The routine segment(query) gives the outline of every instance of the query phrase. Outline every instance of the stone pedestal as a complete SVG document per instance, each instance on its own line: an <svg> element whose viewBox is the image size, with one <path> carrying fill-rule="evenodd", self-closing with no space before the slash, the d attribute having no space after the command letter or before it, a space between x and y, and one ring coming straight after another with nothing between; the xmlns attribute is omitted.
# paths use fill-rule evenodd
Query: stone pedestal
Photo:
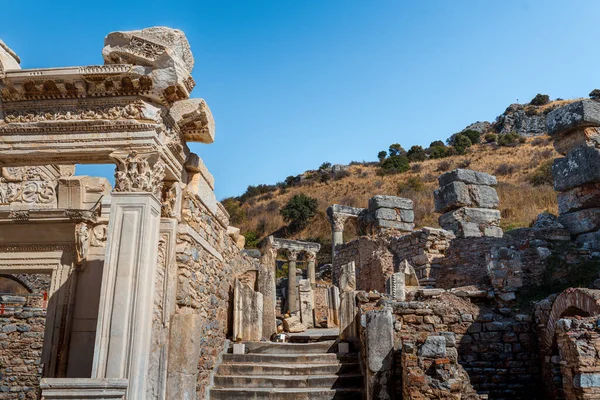
<svg viewBox="0 0 600 400"><path fill-rule="evenodd" d="M157 267L157 256L161 205L158 200L152 193L142 192L117 192L112 194L111 215L108 228L107 250L103 273L92 374L92 378L127 378L129 382L127 397L132 400L146 398L154 300L154 286Z"/></svg>
<svg viewBox="0 0 600 400"><path fill-rule="evenodd" d="M42 400L117 400L124 399L127 389L128 383L127 379L100 379L78 378L45 378L40 381L40 386L42 390Z"/></svg>
<svg viewBox="0 0 600 400"><path fill-rule="evenodd" d="M301 314L301 320L304 325L308 328L312 328L315 326L314 321L314 311L313 313L314 305L313 292L309 279L303 279L299 281L300 312Z"/></svg>

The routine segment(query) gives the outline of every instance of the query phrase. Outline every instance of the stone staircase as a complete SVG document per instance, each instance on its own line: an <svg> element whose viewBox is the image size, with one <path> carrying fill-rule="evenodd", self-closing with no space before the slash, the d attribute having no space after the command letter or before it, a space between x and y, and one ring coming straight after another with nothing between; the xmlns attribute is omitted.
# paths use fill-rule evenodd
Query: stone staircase
<svg viewBox="0 0 600 400"><path fill-rule="evenodd" d="M337 346L334 341L312 343L290 343L246 342L247 354L239 355L228 353L223 355L222 363L217 367L210 393L210 400L264 399L275 400L337 400L362 399L363 378L361 374L359 362L356 354L336 354Z"/></svg>

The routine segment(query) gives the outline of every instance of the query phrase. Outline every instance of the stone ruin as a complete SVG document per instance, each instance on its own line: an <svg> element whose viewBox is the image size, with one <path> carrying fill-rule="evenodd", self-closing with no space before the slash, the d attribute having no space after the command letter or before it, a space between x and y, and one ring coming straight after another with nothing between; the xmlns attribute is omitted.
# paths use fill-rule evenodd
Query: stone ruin
<svg viewBox="0 0 600 400"><path fill-rule="evenodd" d="M412 200L375 195L365 209L333 204L327 211L332 227L332 284L320 287L315 278L317 244L269 237L261 253L243 250L244 240L213 193L215 181L199 156L189 151L188 142L212 143L216 126L205 100L188 98L195 84L190 74L195 61L182 31L160 27L108 34L102 54L106 65L22 70L18 56L0 41L0 283L14 291L0 294L0 399L240 399L244 398L493 399L591 399L600 397L600 283L598 279L600 194L600 103L594 100L578 101L548 114L548 130L563 157L555 160L553 170L560 217L542 213L530 227L501 232L495 176L461 169L441 175L434 197L442 228L415 228ZM340 328L334 340L307 344L275 344L267 341L277 332L275 263L280 250L288 256L287 329L316 327L321 312L328 327ZM76 163L115 164L115 187L105 179L75 175ZM527 307L527 297L582 274L587 273L581 287L559 290ZM344 222L355 217L363 235L344 244ZM298 254L307 262L307 279L297 279Z"/></svg>

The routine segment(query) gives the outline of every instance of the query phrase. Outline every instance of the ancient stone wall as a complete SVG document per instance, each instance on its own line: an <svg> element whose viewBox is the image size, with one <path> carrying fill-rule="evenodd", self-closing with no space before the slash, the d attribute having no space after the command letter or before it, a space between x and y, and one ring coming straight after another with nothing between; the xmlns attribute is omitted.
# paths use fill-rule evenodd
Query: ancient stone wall
<svg viewBox="0 0 600 400"><path fill-rule="evenodd" d="M233 281L248 270L258 270L258 261L252 257L242 256L233 239L227 235L227 229L207 208L199 197L190 192L184 192L182 222L178 227L176 254L178 269L177 310L176 319L182 319L181 323L175 323L171 332L172 339L179 335L190 337L190 346L177 349L174 357L182 363L180 374L194 376L194 372L198 373L196 390L199 397L204 396L204 392L209 383L209 376L214 366L231 326L233 290Z"/></svg>
<svg viewBox="0 0 600 400"><path fill-rule="evenodd" d="M19 280L27 285L34 293L19 295L0 295L0 399L4 400L13 399L38 399L39 382L42 371L41 358L44 336L47 300L46 302L43 293L49 289L49 280L47 275L21 275Z"/></svg>

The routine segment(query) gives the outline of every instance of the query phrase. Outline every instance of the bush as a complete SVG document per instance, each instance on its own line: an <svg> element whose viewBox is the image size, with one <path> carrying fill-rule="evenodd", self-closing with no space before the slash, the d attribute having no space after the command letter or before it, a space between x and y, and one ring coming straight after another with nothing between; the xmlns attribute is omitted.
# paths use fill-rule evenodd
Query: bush
<svg viewBox="0 0 600 400"><path fill-rule="evenodd" d="M385 151L380 151L377 156L378 159L380 163L384 161L387 156L387 152Z"/></svg>
<svg viewBox="0 0 600 400"><path fill-rule="evenodd" d="M431 159L439 159L444 158L448 156L448 148L444 145L442 146L435 146L431 147L427 150Z"/></svg>
<svg viewBox="0 0 600 400"><path fill-rule="evenodd" d="M463 169L468 168L471 164L471 159L463 159L457 166L458 168L462 168Z"/></svg>
<svg viewBox="0 0 600 400"><path fill-rule="evenodd" d="M550 98L549 95L541 94L538 93L530 102L531 105L540 106L544 105L550 102Z"/></svg>
<svg viewBox="0 0 600 400"><path fill-rule="evenodd" d="M546 185L553 185L553 181L552 170L553 160L548 160L541 165L540 165L532 175L529 180L531 184L535 186Z"/></svg>
<svg viewBox="0 0 600 400"><path fill-rule="evenodd" d="M397 191L399 195L408 191L413 191L417 192L424 191L425 187L424 183L421 178L417 176L413 176L408 178L406 182L400 183L398 184Z"/></svg>
<svg viewBox="0 0 600 400"><path fill-rule="evenodd" d="M427 155L425 151L421 146L415 145L408 150L407 154L407 158L412 162L424 161L427 159Z"/></svg>
<svg viewBox="0 0 600 400"><path fill-rule="evenodd" d="M351 176L351 173L347 170L340 170L342 171L338 171L333 174L333 180L340 180L347 177Z"/></svg>
<svg viewBox="0 0 600 400"><path fill-rule="evenodd" d="M519 142L519 138L520 136L515 132L511 132L503 135L500 135L498 139L498 144L501 146L515 146Z"/></svg>
<svg viewBox="0 0 600 400"><path fill-rule="evenodd" d="M323 170L330 169L332 166L333 165L329 162L323 162L319 168L319 170Z"/></svg>
<svg viewBox="0 0 600 400"><path fill-rule="evenodd" d="M422 165L419 163L411 165L411 171L414 173L420 173L422 170Z"/></svg>
<svg viewBox="0 0 600 400"><path fill-rule="evenodd" d="M452 166L451 162L447 161L443 161L437 164L436 172L444 172L448 171L451 167Z"/></svg>
<svg viewBox="0 0 600 400"><path fill-rule="evenodd" d="M526 137L522 136L521 135L518 139L518 141L521 145L522 144L526 142Z"/></svg>
<svg viewBox="0 0 600 400"><path fill-rule="evenodd" d="M471 146L472 144L471 140L466 136L461 134L457 134L454 138L453 143L452 143L454 148L457 152L459 154L463 154L465 153L467 148Z"/></svg>
<svg viewBox="0 0 600 400"><path fill-rule="evenodd" d="M531 143L532 146L545 146L550 144L549 140L546 138L541 137L537 137L533 139Z"/></svg>
<svg viewBox="0 0 600 400"><path fill-rule="evenodd" d="M394 155L389 157L382 163L381 168L385 173L400 173L408 171L410 169L409 162L408 158L406 156Z"/></svg>
<svg viewBox="0 0 600 400"><path fill-rule="evenodd" d="M437 140L433 142L432 141L429 147L431 148L438 147L445 147L445 143L444 142L440 140Z"/></svg>
<svg viewBox="0 0 600 400"><path fill-rule="evenodd" d="M506 175L513 174L516 170L517 168L513 165L505 163L501 164L496 168L495 173L497 175Z"/></svg>
<svg viewBox="0 0 600 400"><path fill-rule="evenodd" d="M589 97L592 99L600 99L600 89L594 89L589 93Z"/></svg>
<svg viewBox="0 0 600 400"><path fill-rule="evenodd" d="M246 216L246 211L242 207L239 201L234 198L227 198L222 201L222 204L230 215L230 223L235 226L241 223L245 220Z"/></svg>
<svg viewBox="0 0 600 400"><path fill-rule="evenodd" d="M292 197L284 207L280 211L281 214L286 222L289 223L290 227L296 229L301 229L305 228L316 214L318 203L317 199L305 195L301 193Z"/></svg>
<svg viewBox="0 0 600 400"><path fill-rule="evenodd" d="M484 139L486 142L487 143L492 143L496 142L498 137L496 134L492 133L487 133L486 135L485 133Z"/></svg>
<svg viewBox="0 0 600 400"><path fill-rule="evenodd" d="M389 153L390 157L395 156L401 156L406 154L406 152L402 146L400 144L396 143L389 146Z"/></svg>
<svg viewBox="0 0 600 400"><path fill-rule="evenodd" d="M481 137L481 133L477 131L469 129L462 132L461 131L461 135L468 137L472 144L475 144L480 143Z"/></svg>
<svg viewBox="0 0 600 400"><path fill-rule="evenodd" d="M260 242L260 238L258 234L256 232L252 231L248 231L243 234L245 238L246 242L245 247L248 248L257 248Z"/></svg>

